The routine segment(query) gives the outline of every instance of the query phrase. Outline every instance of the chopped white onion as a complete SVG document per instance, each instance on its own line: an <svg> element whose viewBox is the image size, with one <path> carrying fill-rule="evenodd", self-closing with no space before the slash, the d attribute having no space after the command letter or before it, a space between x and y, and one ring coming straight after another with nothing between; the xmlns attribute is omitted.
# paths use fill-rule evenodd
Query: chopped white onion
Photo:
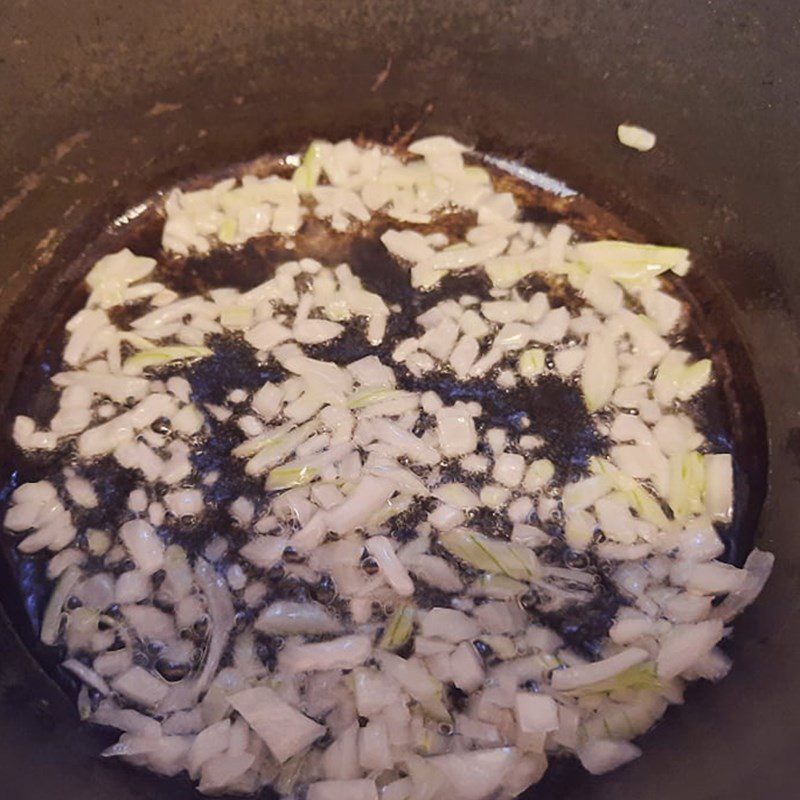
<svg viewBox="0 0 800 800"><path fill-rule="evenodd" d="M375 230L414 288L432 288L452 271L484 272L491 285L484 294L414 297L412 306L370 291L346 262L330 267L310 257L286 261L248 291L225 286L187 295L149 277L160 261L124 251L101 258L88 275L89 301L67 322L63 370L51 378L58 408L48 422L18 415L11 434L23 451L54 451L58 472L14 489L4 521L23 555L48 550L47 578L55 580L41 626L42 643L67 648L63 666L83 683L77 702L82 715L123 732L107 752L167 776L186 771L204 793L256 795L268 784L281 795L321 800L480 800L515 796L540 779L552 753L572 753L593 773L601 774L640 755L628 740L650 729L691 680L724 678L731 663L718 647L727 623L759 594L772 568L773 556L754 550L742 570L716 560L725 552L720 526L734 517L733 454L717 452L683 406L715 378L711 361L672 346L689 317L659 275L687 273L690 255L681 248L614 241L580 242L569 225L522 222L516 193L485 168L465 161L466 148L447 136L432 136L401 148L317 140L287 160L293 177L244 175L191 191L173 190L164 202L163 248L186 257L271 234L292 251L301 225L310 236L368 236ZM609 447L579 475L541 456L552 451L563 457L558 420L525 411L525 395L556 385L580 388L591 423ZM591 602L598 589L579 552L607 563L606 579L623 600L593 662L525 610L532 601L550 613ZM239 386L227 370L220 398L204 394L205 372L228 360L218 336L245 342L258 369ZM95 519L111 495L95 458L139 475L110 530ZM229 494L235 471L202 466L227 446L253 487ZM191 550L168 542L195 517L202 522ZM552 564L548 548L560 537L576 559L569 567ZM146 307L131 323L110 310L125 303ZM640 147L643 132L622 127L621 138ZM220 501L223 525L202 539ZM580 292L582 309L564 303L564 288ZM448 685L469 696L457 712ZM451 213L472 221L466 230L447 221ZM159 654L143 668L139 649ZM519 284L534 273L540 292ZM345 355L358 340L356 361Z"/></svg>

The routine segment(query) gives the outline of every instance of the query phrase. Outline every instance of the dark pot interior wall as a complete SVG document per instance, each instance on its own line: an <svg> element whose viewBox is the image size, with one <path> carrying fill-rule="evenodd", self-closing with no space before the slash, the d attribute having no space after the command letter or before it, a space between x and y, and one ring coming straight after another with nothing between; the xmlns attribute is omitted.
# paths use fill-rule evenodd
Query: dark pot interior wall
<svg viewBox="0 0 800 800"><path fill-rule="evenodd" d="M486 149L517 156L558 176L631 220L649 236L693 247L727 325L737 327L747 345L765 404L771 451L770 493L761 522L762 545L779 554L778 569L761 602L736 626L734 674L720 686L700 688L645 741L646 757L620 773L598 780L579 777L552 784L538 796L704 800L792 796L800 704L794 665L800 652L800 546L797 535L800 430L795 409L800 392L798 329L800 281L794 216L800 204L800 84L800 27L792 4L777 2L577 2L255 2L38 2L6 4L0 32L0 319L14 319L15 337L6 323L1 349L7 384L24 352L25 326L36 298L72 276L53 274L84 241L70 229L92 230L153 190L182 176L255 155L266 147L298 144L311 135L387 134L426 118L424 131L449 131ZM34 800L56 792L67 800L193 797L188 789L94 759L100 737L78 728L68 706L21 648L9 625L0 618L0 779L14 800ZM658 132L659 146L645 157L625 150L615 142L615 124L629 118ZM372 90L387 65L387 79Z"/></svg>

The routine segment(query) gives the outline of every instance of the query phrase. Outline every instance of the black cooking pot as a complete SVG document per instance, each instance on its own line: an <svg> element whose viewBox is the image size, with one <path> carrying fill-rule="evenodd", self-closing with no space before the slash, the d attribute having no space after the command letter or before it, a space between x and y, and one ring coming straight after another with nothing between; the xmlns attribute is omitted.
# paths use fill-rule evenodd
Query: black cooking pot
<svg viewBox="0 0 800 800"><path fill-rule="evenodd" d="M255 0L139 2L5 3L0 31L0 358L0 408L5 408L31 346L64 289L79 278L66 267L113 217L174 180L276 149L293 148L315 134L334 139L362 133L381 138L422 123L422 133L449 132L487 151L512 156L565 180L657 242L685 244L696 253L695 288L737 370L738 418L749 488L744 532L777 555L776 571L760 601L738 621L731 648L735 670L722 684L698 686L643 742L644 758L599 780L567 765L556 766L528 797L671 800L787 798L797 795L800 730L800 537L797 533L800 471L800 271L796 217L800 202L800 62L800 29L793 3L752 2L524 2L299 0L281 4ZM26 620L25 605L4 562L1 569L0 648L0 796L14 800L180 800L197 796L187 781L169 780L96 758L108 735L79 723L72 704L31 655L35 638ZM615 125L628 118L658 132L658 147L643 157L616 143ZM769 490L756 528L764 490L765 442L769 445Z"/></svg>

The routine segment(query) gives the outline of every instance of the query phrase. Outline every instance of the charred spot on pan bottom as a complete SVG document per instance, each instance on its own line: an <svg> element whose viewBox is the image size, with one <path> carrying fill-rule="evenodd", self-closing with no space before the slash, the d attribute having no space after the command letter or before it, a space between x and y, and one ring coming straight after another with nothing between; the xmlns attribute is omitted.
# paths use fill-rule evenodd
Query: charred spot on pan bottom
<svg viewBox="0 0 800 800"><path fill-rule="evenodd" d="M249 392L255 391L268 382L279 382L286 377L285 371L273 362L269 365L262 364L257 360L255 351L239 337L229 334L225 335L215 334L208 338L207 346L212 350L212 355L185 366L176 368L174 373L182 375L190 382L192 398L197 404L210 403L221 406L225 402L228 393L235 389L243 389Z"/></svg>
<svg viewBox="0 0 800 800"><path fill-rule="evenodd" d="M622 600L616 593L605 592L586 603L573 603L553 612L547 612L537 609L530 613L532 618L559 634L566 644L575 651L591 659L602 658L602 647Z"/></svg>
<svg viewBox="0 0 800 800"><path fill-rule="evenodd" d="M591 574L594 579L591 586L579 581L573 586L588 597L585 601L569 600L560 605L554 600L559 584L559 580L553 580L555 587L554 598L548 595L546 581L539 583L520 598L520 605L532 619L558 633L568 646L590 659L600 658L602 645L620 607L629 603L616 588L609 574L610 567L590 551L577 553L567 546L563 540L554 537L548 546L539 551L540 560L545 567L554 567L568 570L573 569L580 574ZM563 587L569 588L569 578L559 576ZM581 557L582 567L573 566L576 557Z"/></svg>

